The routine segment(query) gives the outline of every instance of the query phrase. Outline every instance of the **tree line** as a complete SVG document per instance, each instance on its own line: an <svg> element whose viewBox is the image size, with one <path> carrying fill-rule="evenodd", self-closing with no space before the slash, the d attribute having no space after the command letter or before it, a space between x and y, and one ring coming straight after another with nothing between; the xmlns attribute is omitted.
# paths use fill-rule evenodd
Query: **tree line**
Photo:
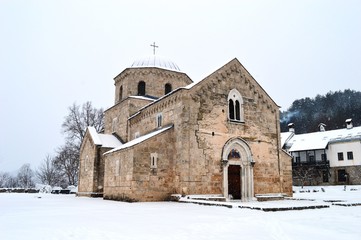
<svg viewBox="0 0 361 240"><path fill-rule="evenodd" d="M31 167L29 163L22 165L14 176L7 172L0 172L0 188L26 188L26 189L35 187L35 183L40 183L45 185L66 187L70 185L76 186L78 182L79 156L81 144L88 126L93 126L98 132L102 132L104 129L104 112L102 108L98 109L92 106L92 103L88 101L80 106L75 103L68 108L68 115L64 117L64 121L62 124L62 131L65 135L65 144L57 148L54 155L46 155L38 168L34 170Z"/></svg>
<svg viewBox="0 0 361 240"><path fill-rule="evenodd" d="M353 90L347 89L346 90L333 92L331 91L324 95L318 95L314 98L310 98L308 97L296 100L292 104L287 110L280 113L281 127L281 131L284 132L288 131L288 123L294 123L296 133L299 134L319 131L318 125L321 123L326 124L326 130L331 130L345 128L345 120L351 118L352 118L354 126L361 126L361 92Z"/></svg>

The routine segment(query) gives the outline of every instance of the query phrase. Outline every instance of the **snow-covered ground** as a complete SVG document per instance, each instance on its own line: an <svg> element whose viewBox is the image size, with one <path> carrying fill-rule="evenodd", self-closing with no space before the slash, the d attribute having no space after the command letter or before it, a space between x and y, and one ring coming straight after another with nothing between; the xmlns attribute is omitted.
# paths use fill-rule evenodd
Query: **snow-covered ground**
<svg viewBox="0 0 361 240"><path fill-rule="evenodd" d="M239 208L230 208L171 202L143 203L127 203L91 198L82 198L71 195L0 193L0 240L23 239L31 240L36 239L82 239L168 239L258 239L315 239L319 240L345 239L352 240L361 239L361 206L347 207L334 205L330 202L326 202L331 207L320 209L291 211L269 212ZM343 186L325 187L323 193L320 187L295 188L294 197L298 199L316 199L315 202L323 202L323 200L340 200L348 202L361 203L361 186L348 186L345 192ZM292 204L288 202L302 202L307 200L287 200L285 204ZM310 188L310 192L299 193L299 189L306 192Z"/></svg>

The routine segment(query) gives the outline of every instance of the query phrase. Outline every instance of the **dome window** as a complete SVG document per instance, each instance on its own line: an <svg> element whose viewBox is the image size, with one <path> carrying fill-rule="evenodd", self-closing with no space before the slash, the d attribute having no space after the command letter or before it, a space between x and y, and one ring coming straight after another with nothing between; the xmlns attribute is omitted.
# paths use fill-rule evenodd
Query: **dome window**
<svg viewBox="0 0 361 240"><path fill-rule="evenodd" d="M140 81L138 84L138 95L140 96L144 96L146 92L146 83L144 81Z"/></svg>
<svg viewBox="0 0 361 240"><path fill-rule="evenodd" d="M171 92L172 90L172 85L168 83L166 84L165 85L165 90L164 94L167 94Z"/></svg>

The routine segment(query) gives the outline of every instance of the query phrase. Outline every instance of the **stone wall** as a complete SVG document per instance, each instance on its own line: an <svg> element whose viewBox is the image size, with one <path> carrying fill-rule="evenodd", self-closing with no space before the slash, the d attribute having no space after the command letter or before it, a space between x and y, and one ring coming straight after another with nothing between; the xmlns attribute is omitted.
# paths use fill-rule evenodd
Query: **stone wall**
<svg viewBox="0 0 361 240"><path fill-rule="evenodd" d="M119 97L120 95L119 90L122 85L123 92L123 100L129 96L138 96L138 83L143 80L146 84L146 95L148 95L156 97L160 97L164 95L164 86L168 83L172 85L172 89L174 90L180 87L186 86L192 83L192 80L184 73L171 71L163 69L155 68L130 68L126 69L116 77L114 78L115 84L115 103L118 103L120 101Z"/></svg>
<svg viewBox="0 0 361 240"><path fill-rule="evenodd" d="M91 139L89 134L86 134L81 147L80 154L78 186L79 186L78 192L90 193L94 191L94 164L96 161L96 147L93 143Z"/></svg>
<svg viewBox="0 0 361 240"><path fill-rule="evenodd" d="M334 167L330 168L330 171L331 175L329 179L330 184L337 185L361 185L361 166L359 165L357 166L352 166L338 167ZM346 181L339 181L338 178L338 170L345 170L348 176Z"/></svg>
<svg viewBox="0 0 361 240"><path fill-rule="evenodd" d="M130 140L131 136L128 136L128 130L127 126L129 117L134 114L142 107L152 102L153 101L132 98L128 98L123 101L106 110L105 112L104 121L105 124L104 131L107 134L111 134L114 132L121 138L124 143Z"/></svg>
<svg viewBox="0 0 361 240"><path fill-rule="evenodd" d="M291 158L280 149L278 107L246 70L239 66L238 61L233 61L214 73L192 88L189 92L190 98L188 103L184 102L184 106L189 106L190 119L186 127L191 138L189 143L191 155L188 155L191 162L188 193L222 192L220 181L222 175L220 165L222 149L226 142L230 139L239 137L246 141L250 147L255 161L254 174L254 194L282 192L292 195L292 181L290 181ZM244 122L231 122L228 118L228 105L227 98L229 91L235 88L240 92L243 98ZM187 153L184 146L182 153L185 157Z"/></svg>
<svg viewBox="0 0 361 240"><path fill-rule="evenodd" d="M175 167L173 158L175 153L174 144L174 129L172 128L154 137L132 147L109 154L105 155L105 170L106 168L105 180L104 199L110 199L128 201L158 201L168 199L171 194L176 192L175 189L177 184L175 180L174 171ZM151 167L151 158L152 154L156 154L156 167Z"/></svg>

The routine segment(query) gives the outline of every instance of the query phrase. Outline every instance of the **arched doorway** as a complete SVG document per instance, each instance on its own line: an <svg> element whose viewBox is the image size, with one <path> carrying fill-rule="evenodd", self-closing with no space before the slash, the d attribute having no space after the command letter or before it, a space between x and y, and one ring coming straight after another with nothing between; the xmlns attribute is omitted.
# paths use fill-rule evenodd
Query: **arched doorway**
<svg viewBox="0 0 361 240"><path fill-rule="evenodd" d="M251 151L247 143L243 139L237 138L228 141L223 148L222 156L223 170L223 193L225 198L239 199L243 201L247 201L252 200L254 194L253 187L253 168L254 160L253 162Z"/></svg>

